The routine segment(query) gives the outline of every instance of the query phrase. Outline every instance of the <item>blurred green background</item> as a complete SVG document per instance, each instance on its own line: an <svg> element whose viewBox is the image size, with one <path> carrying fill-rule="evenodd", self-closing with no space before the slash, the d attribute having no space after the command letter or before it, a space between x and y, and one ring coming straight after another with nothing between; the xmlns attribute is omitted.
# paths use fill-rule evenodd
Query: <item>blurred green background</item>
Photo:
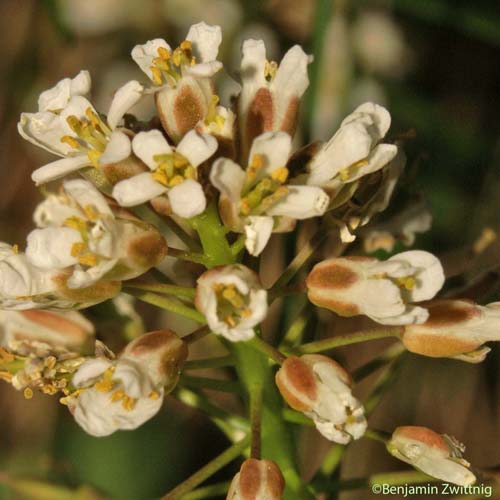
<svg viewBox="0 0 500 500"><path fill-rule="evenodd" d="M470 247L486 227L500 233L500 6L494 0L351 0L241 0L0 0L0 186L0 238L11 243L23 242L31 226L31 212L41 197L29 178L34 168L50 160L50 156L26 143L17 135L16 124L21 111L34 111L38 94L64 77L88 68L93 76L93 100L99 110L106 109L114 91L123 81L143 77L128 55L134 45L159 36L175 45L183 39L190 25L202 20L222 26L224 38L220 56L230 76L237 78L240 42L247 37L265 39L269 58L277 60L296 42L317 56L311 69L313 94L307 95L302 106L304 127L297 133L299 137L326 140L333 134L343 117L362 101L373 100L388 107L393 117L392 136L405 136L408 166L395 200L396 210L410 197L423 196L433 217L432 230L417 239L417 246L439 253L456 286L497 268L500 246L495 241L481 256L471 259ZM172 400L168 402L160 415L137 431L120 433L100 440L85 435L52 397L37 395L29 402L4 383L0 387L0 467L1 499L109 498L143 500L158 497L225 447L223 436L201 415ZM468 444L467 458L480 467L500 467L499 351L497 347L479 367L451 361L436 361L410 356L390 394L373 416L372 425L388 431L397 425L419 423L455 435ZM352 445L342 469L343 478L402 466L370 442ZM303 439L300 458L306 475L327 445L308 433ZM340 359L349 367L357 367L376 352L369 346L340 349ZM482 295L485 300L500 300L498 285ZM146 104L135 111L143 118L151 116L155 110ZM367 498L369 494L362 491L341 498ZM16 482L15 477L35 480L41 483ZM53 489L49 483L76 490ZM219 474L226 480L235 469ZM222 90L228 83L221 77Z"/></svg>

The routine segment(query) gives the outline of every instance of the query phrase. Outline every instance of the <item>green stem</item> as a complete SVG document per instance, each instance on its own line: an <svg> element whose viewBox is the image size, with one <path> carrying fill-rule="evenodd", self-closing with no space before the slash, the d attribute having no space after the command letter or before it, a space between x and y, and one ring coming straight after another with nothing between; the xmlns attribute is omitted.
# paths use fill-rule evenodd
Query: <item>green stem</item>
<svg viewBox="0 0 500 500"><path fill-rule="evenodd" d="M183 496L182 500L201 500L209 498L218 497L225 497L230 487L231 483L229 482L223 482L210 485L200 488L194 490L188 493Z"/></svg>
<svg viewBox="0 0 500 500"><path fill-rule="evenodd" d="M196 370L200 369L221 368L230 366L234 366L235 361L232 355L225 355L227 356L222 356L210 358L190 360L184 364L183 370Z"/></svg>
<svg viewBox="0 0 500 500"><path fill-rule="evenodd" d="M174 248L169 247L168 252L168 256L177 258L178 259L196 263L199 264L205 265L206 261L205 256L200 253L195 253Z"/></svg>
<svg viewBox="0 0 500 500"><path fill-rule="evenodd" d="M251 434L251 457L257 459L261 459L261 430L262 408L262 383L254 383L250 388L250 412Z"/></svg>
<svg viewBox="0 0 500 500"><path fill-rule="evenodd" d="M282 412L283 419L288 422L301 425L310 427L314 426L314 422L303 414L303 413L293 410L289 408L284 408Z"/></svg>
<svg viewBox="0 0 500 500"><path fill-rule="evenodd" d="M130 288L148 291L155 292L183 297L194 299L196 293L196 289L191 287L185 287L174 285L158 283L148 283L143 281L137 280L128 280L125 285L124 289Z"/></svg>
<svg viewBox="0 0 500 500"><path fill-rule="evenodd" d="M383 433L379 431L376 431L372 429L367 429L363 437L374 440L380 442L381 442L385 445L387 442L389 438L389 436L388 436Z"/></svg>
<svg viewBox="0 0 500 500"><path fill-rule="evenodd" d="M144 292L132 289L125 292L131 295L142 301L158 307L193 320L201 324L205 324L206 321L204 316L196 310L172 299L150 292Z"/></svg>
<svg viewBox="0 0 500 500"><path fill-rule="evenodd" d="M205 258L205 264L208 269L219 265L231 264L235 262L235 257L226 239L226 229L221 223L218 212L216 203L212 202L207 208L204 213L189 220L192 226L198 233L203 247Z"/></svg>
<svg viewBox="0 0 500 500"><path fill-rule="evenodd" d="M237 240L231 245L231 251L232 253L235 257L239 255L240 253L245 247L246 236L243 233L242 235L238 236Z"/></svg>
<svg viewBox="0 0 500 500"><path fill-rule="evenodd" d="M255 337L248 341L247 344L251 345L255 349L259 351L272 360L276 363L280 365L286 360L286 356L277 349L256 335Z"/></svg>
<svg viewBox="0 0 500 500"><path fill-rule="evenodd" d="M386 328L364 330L317 341L305 344L301 346L297 349L301 354L322 352L342 346L354 344L383 338L392 337L400 338L402 331L403 331L401 327L384 327Z"/></svg>
<svg viewBox="0 0 500 500"><path fill-rule="evenodd" d="M238 457L247 448L251 438L248 436L243 439L229 448L212 460L183 482L163 497L163 500L175 500L183 498L185 494L191 491L208 478L215 474L220 469Z"/></svg>
<svg viewBox="0 0 500 500"><path fill-rule="evenodd" d="M341 461L346 449L346 445L337 444L333 444L330 448L327 454L324 459L321 467L321 471L324 475L328 477L332 475L335 471L339 465Z"/></svg>
<svg viewBox="0 0 500 500"><path fill-rule="evenodd" d="M241 393L241 388L238 382L228 380L224 380L202 377L196 377L185 375L181 376L181 383L191 388L202 389L207 389L214 390L222 392L237 393L237 394Z"/></svg>
<svg viewBox="0 0 500 500"><path fill-rule="evenodd" d="M212 332L208 326L203 326L192 332L182 337L182 339L185 343L190 344L195 342L203 338Z"/></svg>

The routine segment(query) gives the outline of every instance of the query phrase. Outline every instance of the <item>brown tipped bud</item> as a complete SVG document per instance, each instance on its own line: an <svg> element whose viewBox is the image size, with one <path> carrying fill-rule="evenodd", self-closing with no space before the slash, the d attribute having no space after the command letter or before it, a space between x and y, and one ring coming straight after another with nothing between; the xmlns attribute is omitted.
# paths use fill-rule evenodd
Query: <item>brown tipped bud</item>
<svg viewBox="0 0 500 500"><path fill-rule="evenodd" d="M115 163L103 164L100 168L109 183L113 185L121 181L132 177L148 170L147 166L135 156L132 155L125 159Z"/></svg>
<svg viewBox="0 0 500 500"><path fill-rule="evenodd" d="M154 383L164 386L166 392L171 391L177 383L181 370L188 355L188 348L186 343L181 340L178 336L169 330L159 330L147 333L139 337L128 344L120 356L121 360L127 358L136 361L146 368L151 379Z"/></svg>
<svg viewBox="0 0 500 500"><path fill-rule="evenodd" d="M285 482L282 474L279 468L274 462L267 460L259 460L251 458L244 461L239 472L234 478L231 484L226 500L278 500L282 498L285 486Z"/></svg>
<svg viewBox="0 0 500 500"><path fill-rule="evenodd" d="M69 350L82 351L92 341L94 334L94 329L92 324L76 311L60 312L40 310L27 310L25 311L0 311L0 328L1 344L7 346L13 341L41 342L49 344L55 347L61 347Z"/></svg>
<svg viewBox="0 0 500 500"><path fill-rule="evenodd" d="M480 349L481 345L487 341L500 340L500 309L498 303L493 303L486 306L481 306L465 300L441 300L427 305L429 316L428 320L420 325L406 325L402 340L408 350L415 353L431 357L452 357L471 362L479 362L483 360L489 349L485 348Z"/></svg>

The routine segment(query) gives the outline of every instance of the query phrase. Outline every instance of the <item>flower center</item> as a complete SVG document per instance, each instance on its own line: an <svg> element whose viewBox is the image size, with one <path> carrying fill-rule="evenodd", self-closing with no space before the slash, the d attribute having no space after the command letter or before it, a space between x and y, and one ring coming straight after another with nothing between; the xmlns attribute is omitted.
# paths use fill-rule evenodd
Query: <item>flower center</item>
<svg viewBox="0 0 500 500"><path fill-rule="evenodd" d="M86 118L80 119L73 115L68 116L66 120L69 126L77 137L66 135L61 137L60 141L68 145L79 152L87 154L90 161L95 167L98 167L98 161L105 149L112 131L109 127L93 109L89 107L85 112Z"/></svg>
<svg viewBox="0 0 500 500"><path fill-rule="evenodd" d="M206 116L204 120L204 124L209 127L210 131L216 133L221 131L225 123L226 119L221 115L217 113L217 106L219 102L219 98L217 95L213 94L211 98Z"/></svg>
<svg viewBox="0 0 500 500"><path fill-rule="evenodd" d="M188 179L196 180L197 176L196 170L184 156L176 152L173 153L153 155L153 159L158 165L152 175L155 180L166 187L173 187L183 182Z"/></svg>
<svg viewBox="0 0 500 500"><path fill-rule="evenodd" d="M264 70L264 75L266 79L269 83L273 81L275 77L277 72L278 66L277 62L273 61L266 60Z"/></svg>
<svg viewBox="0 0 500 500"><path fill-rule="evenodd" d="M289 172L286 167L279 167L272 171L270 175L263 176L258 180L258 173L263 169L263 159L261 154L254 154L246 172L246 176L244 186L241 195L240 205L239 209L242 216L255 215L259 215L264 213L284 197L288 194L288 188L284 185L288 177Z"/></svg>
<svg viewBox="0 0 500 500"><path fill-rule="evenodd" d="M162 85L166 83L172 87L175 87L182 76L182 67L196 65L196 59L192 53L192 42L185 40L172 52L164 47L158 47L157 52L158 56L153 59L153 63L150 68L153 76L153 82L157 85Z"/></svg>
<svg viewBox="0 0 500 500"><path fill-rule="evenodd" d="M356 175L356 172L358 168L368 164L368 160L364 159L356 162L349 166L344 168L345 169L340 170L338 174L341 180L345 182L349 180Z"/></svg>
<svg viewBox="0 0 500 500"><path fill-rule="evenodd" d="M251 311L248 306L249 302L249 296L241 293L234 284L220 284L213 284L213 289L215 292L217 299L217 316L223 320L229 327L235 327L242 319L251 315Z"/></svg>

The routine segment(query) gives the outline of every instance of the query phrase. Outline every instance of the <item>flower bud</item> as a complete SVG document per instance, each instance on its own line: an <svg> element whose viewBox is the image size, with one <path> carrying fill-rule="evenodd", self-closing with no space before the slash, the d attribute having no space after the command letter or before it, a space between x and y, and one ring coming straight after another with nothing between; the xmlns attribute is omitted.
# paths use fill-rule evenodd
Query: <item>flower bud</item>
<svg viewBox="0 0 500 500"><path fill-rule="evenodd" d="M187 356L187 346L173 333L168 330L160 330L145 334L129 343L117 359L110 359L106 357L98 357L92 358L83 363L73 377L73 384L78 390L74 393L69 395L64 401L68 406L76 421L87 433L96 436L106 436L120 429L125 430L135 429L154 416L161 407L164 395L174 388L178 380L180 370Z"/></svg>
<svg viewBox="0 0 500 500"><path fill-rule="evenodd" d="M420 325L406 325L402 340L408 350L415 353L431 357L451 357L473 363L482 362L490 349L486 347L481 348L482 344L489 341L500 341L500 302L491 303L485 306L481 306L467 300L440 300L427 305L429 316L428 320Z"/></svg>
<svg viewBox="0 0 500 500"><path fill-rule="evenodd" d="M232 341L246 341L254 336L253 328L263 320L267 313L267 292L263 289L258 277L254 272L241 264L217 267L203 273L198 280L195 303L198 310L205 315L210 329L215 333L219 334Z"/></svg>
<svg viewBox="0 0 500 500"><path fill-rule="evenodd" d="M276 374L276 383L282 395L289 405L296 410L300 411L313 420L316 427L323 436L332 441L345 445L353 439L358 439L364 434L367 425L362 405L352 394L351 390L352 382L348 373L337 363L326 356L315 354L307 354L300 357L288 357Z"/></svg>
<svg viewBox="0 0 500 500"><path fill-rule="evenodd" d="M393 256L386 261L381 261L368 257L346 257L329 259L321 262L314 267L307 278L308 297L315 305L326 308L342 316L366 315L378 323L390 325L400 325L425 322L429 315L425 308L412 305L412 303L432 299L444 283L444 275L442 267L438 259L430 253L422 251L408 251Z"/></svg>
<svg viewBox="0 0 500 500"><path fill-rule="evenodd" d="M441 435L426 427L410 426L403 426L396 429L387 445L387 449L392 455L431 476L444 481L463 486L472 485L476 480L474 474L469 470L470 464L461 457L465 447L453 438L446 435Z"/></svg>
<svg viewBox="0 0 500 500"><path fill-rule="evenodd" d="M8 347L11 343L20 341L46 343L52 346L80 352L92 341L94 334L94 326L84 316L75 311L60 312L41 310L12 311L0 310L0 345Z"/></svg>
<svg viewBox="0 0 500 500"><path fill-rule="evenodd" d="M254 458L250 458L244 461L238 474L233 478L226 500L278 500L282 498L285 486L285 482L282 474L279 468L274 462L267 460L258 460Z"/></svg>

